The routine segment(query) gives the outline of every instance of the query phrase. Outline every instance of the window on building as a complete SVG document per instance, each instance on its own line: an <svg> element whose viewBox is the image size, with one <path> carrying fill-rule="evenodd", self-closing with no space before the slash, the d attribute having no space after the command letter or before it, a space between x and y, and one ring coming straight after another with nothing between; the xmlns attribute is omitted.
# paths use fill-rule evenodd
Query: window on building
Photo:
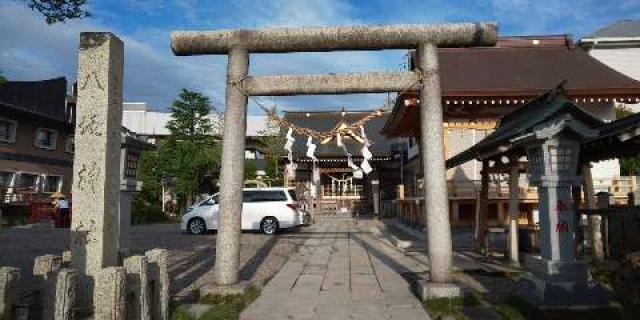
<svg viewBox="0 0 640 320"><path fill-rule="evenodd" d="M45 177L47 178L43 179L43 183L41 191L47 193L51 193L59 191L61 188L62 181L62 177L60 176L47 176Z"/></svg>
<svg viewBox="0 0 640 320"><path fill-rule="evenodd" d="M75 147L74 136L72 135L68 135L65 140L65 152L70 153L74 153Z"/></svg>
<svg viewBox="0 0 640 320"><path fill-rule="evenodd" d="M36 186L36 182L38 181L38 175L24 173L20 173L19 180L17 184L17 187L22 188L31 188L35 190Z"/></svg>
<svg viewBox="0 0 640 320"><path fill-rule="evenodd" d="M127 155L126 164L125 177L130 178L134 178L137 176L138 162L139 158L139 154L135 153L128 152Z"/></svg>
<svg viewBox="0 0 640 320"><path fill-rule="evenodd" d="M417 139L413 137L411 137L408 139L408 143L410 148L416 145L417 143Z"/></svg>
<svg viewBox="0 0 640 320"><path fill-rule="evenodd" d="M15 142L16 136L16 134L17 122L13 121L14 120L2 119L0 117L0 142L11 143Z"/></svg>
<svg viewBox="0 0 640 320"><path fill-rule="evenodd" d="M10 184L13 177L13 172L0 171L0 188L4 188L9 187Z"/></svg>
<svg viewBox="0 0 640 320"><path fill-rule="evenodd" d="M36 137L35 146L40 148L53 150L56 148L57 136L57 131L51 129L39 128L36 133Z"/></svg>

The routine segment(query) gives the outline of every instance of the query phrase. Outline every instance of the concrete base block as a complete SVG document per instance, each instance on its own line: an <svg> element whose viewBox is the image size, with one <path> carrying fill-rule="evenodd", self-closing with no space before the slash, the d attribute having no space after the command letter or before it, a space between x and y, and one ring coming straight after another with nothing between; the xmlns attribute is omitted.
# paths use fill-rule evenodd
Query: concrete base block
<svg viewBox="0 0 640 320"><path fill-rule="evenodd" d="M538 256L527 256L525 262L525 267L536 276L545 280L560 281L560 282L570 280L576 282L586 283L589 275L588 274L587 266L585 262L573 261L564 261L548 260Z"/></svg>
<svg viewBox="0 0 640 320"><path fill-rule="evenodd" d="M124 259L124 267L126 271L126 285L127 303L126 310L128 319L132 319L147 320L151 319L149 277L149 267L148 258L145 256L132 256Z"/></svg>
<svg viewBox="0 0 640 320"><path fill-rule="evenodd" d="M208 295L219 295L223 296L232 295L237 295L244 294L247 289L251 284L247 281L241 282L237 284L231 285L221 285L209 284L203 285L200 289L200 297L204 297Z"/></svg>
<svg viewBox="0 0 640 320"><path fill-rule="evenodd" d="M438 283L427 281L423 281L418 283L417 284L417 293L420 299L424 301L431 299L442 298L454 298L462 296L462 292L461 287L456 284L450 283Z"/></svg>
<svg viewBox="0 0 640 320"><path fill-rule="evenodd" d="M18 283L20 276L20 270L16 268L8 267L0 267L0 319L12 319L14 315L12 313L13 309L13 305L16 301L18 297L16 291L18 287Z"/></svg>
<svg viewBox="0 0 640 320"><path fill-rule="evenodd" d="M54 319L74 319L73 308L73 304L75 300L75 291L77 284L78 272L72 269L61 269L57 274L55 286L55 294Z"/></svg>
<svg viewBox="0 0 640 320"><path fill-rule="evenodd" d="M575 261L557 261L547 260L538 256L528 256L525 262L526 267L533 275L524 277L518 282L518 294L529 301L542 307L571 307L580 306L596 308L606 305L607 301L603 289L593 281L589 280L588 269L586 263Z"/></svg>
<svg viewBox="0 0 640 320"><path fill-rule="evenodd" d="M603 289L597 283L577 283L574 281L553 281L541 279L533 276L524 277L517 283L517 294L527 300L543 308L547 307L560 308L599 308L609 305Z"/></svg>
<svg viewBox="0 0 640 320"><path fill-rule="evenodd" d="M170 283L169 279L168 262L168 251L164 249L153 249L145 253L149 263L149 279L151 284L150 287L151 311L152 319L165 320L169 320L169 302L170 298L169 293L170 292L169 287Z"/></svg>
<svg viewBox="0 0 640 320"><path fill-rule="evenodd" d="M109 267L101 270L99 274L96 276L94 296L94 301L95 305L94 316L94 320L122 320L126 319L126 294L125 285L126 273L124 267Z"/></svg>

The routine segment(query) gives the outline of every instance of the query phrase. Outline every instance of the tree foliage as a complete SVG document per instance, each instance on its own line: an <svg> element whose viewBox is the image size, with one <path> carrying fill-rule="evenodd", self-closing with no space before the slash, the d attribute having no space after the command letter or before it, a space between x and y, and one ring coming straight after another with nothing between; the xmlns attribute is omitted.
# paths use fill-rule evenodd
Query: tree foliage
<svg viewBox="0 0 640 320"><path fill-rule="evenodd" d="M4 83L5 81L6 83L6 78L2 75L2 71L0 69L0 85Z"/></svg>
<svg viewBox="0 0 640 320"><path fill-rule="evenodd" d="M27 2L28 7L41 13L45 18L46 24L52 24L72 19L81 19L90 16L90 14L85 8L88 0L21 0Z"/></svg>
<svg viewBox="0 0 640 320"><path fill-rule="evenodd" d="M206 144L210 142L210 138L213 133L214 124L210 116L212 109L209 98L198 92L183 89L178 98L172 105L170 109L171 113L171 119L167 124L167 128L171 133L171 139L176 141L187 140L197 144L202 143Z"/></svg>
<svg viewBox="0 0 640 320"><path fill-rule="evenodd" d="M620 159L620 174L624 176L640 175L640 155L636 155L638 156L622 159ZM619 105L615 107L616 118L620 119L633 114L633 111L629 108L623 105Z"/></svg>
<svg viewBox="0 0 640 320"><path fill-rule="evenodd" d="M142 157L140 173L143 183L143 189L138 200L143 199L151 203L161 203L162 180L167 182L167 186L178 196L178 209L184 209L193 202L198 194L207 193L212 193L216 191L220 168L220 145L215 137L216 130L220 125L220 118L212 107L208 98L199 92L183 89L179 96L170 107L171 119L167 124L170 134L167 140L159 142L157 150L148 152Z"/></svg>

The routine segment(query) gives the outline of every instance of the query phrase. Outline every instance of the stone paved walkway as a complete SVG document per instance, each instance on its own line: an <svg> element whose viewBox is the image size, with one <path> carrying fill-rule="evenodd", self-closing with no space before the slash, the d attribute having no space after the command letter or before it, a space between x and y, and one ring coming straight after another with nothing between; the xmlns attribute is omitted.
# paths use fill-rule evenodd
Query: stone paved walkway
<svg viewBox="0 0 640 320"><path fill-rule="evenodd" d="M313 234L297 254L293 256L263 290L261 296L242 313L240 319L246 320L269 319L364 319L368 320L387 319L429 319L420 302L412 293L408 282L403 278L403 274L426 271L425 265L409 256L406 256L376 240L369 232L371 222L363 221L357 225L350 221L344 220L322 220L313 227Z"/></svg>

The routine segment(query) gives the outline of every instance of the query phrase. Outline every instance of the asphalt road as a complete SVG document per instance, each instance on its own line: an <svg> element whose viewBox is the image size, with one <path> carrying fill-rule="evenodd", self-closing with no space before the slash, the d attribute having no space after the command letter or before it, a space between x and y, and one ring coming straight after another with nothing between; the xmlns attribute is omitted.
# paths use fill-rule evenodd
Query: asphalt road
<svg viewBox="0 0 640 320"><path fill-rule="evenodd" d="M132 226L132 253L140 253L155 248L164 248L169 250L169 263L172 295L179 297L188 295L203 284L211 281L215 259L215 249L216 233L199 236L195 236L182 233L177 224L156 224L150 225ZM274 236L269 236L254 232L243 232L241 242L241 266L240 276L241 280L251 280L262 284L272 277L288 258L309 236L304 227L282 232ZM22 278L28 281L31 277L33 261L36 256L48 254L60 254L69 248L70 239L68 229L0 229L0 266L10 266L20 268Z"/></svg>

